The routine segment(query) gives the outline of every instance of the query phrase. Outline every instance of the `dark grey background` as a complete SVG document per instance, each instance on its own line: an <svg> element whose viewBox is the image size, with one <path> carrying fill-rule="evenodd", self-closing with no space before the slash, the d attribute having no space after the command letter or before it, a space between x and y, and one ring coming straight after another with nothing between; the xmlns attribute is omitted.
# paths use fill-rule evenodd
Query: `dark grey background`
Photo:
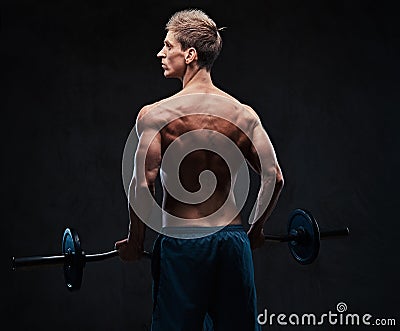
<svg viewBox="0 0 400 331"><path fill-rule="evenodd" d="M16 272L10 271L10 257L59 253L63 230L68 226L78 229L86 253L111 250L115 241L125 236L128 223L127 205L121 178L121 160L125 142L141 106L179 91L179 81L164 79L156 54L165 36L164 25L174 11L189 7L201 7L221 26L229 27L223 33L224 47L212 73L215 84L258 111L273 143L286 180L285 187L276 209L265 227L267 233L285 233L289 212L298 206L311 210L322 229L349 226L351 237L322 241L320 255L314 264L303 267L291 259L286 244L268 243L254 254L259 311L266 309L271 313L336 312L336 303L345 302L350 313L371 313L374 318L396 318L400 324L398 292L399 267L398 246L399 221L396 210L397 187L394 181L398 164L398 144L395 115L399 108L399 29L397 12L390 1L244 1L240 2L204 1L20 1L2 1L1 15L2 97L2 171L3 215L1 224L3 279L1 319L14 330L149 330L152 304L150 262L146 260L124 265L118 258L86 266L81 291L71 293L65 288L62 269L58 267ZM146 246L149 250L156 234L149 230ZM325 324L318 329L338 330L344 328ZM291 329L275 324L270 330Z"/></svg>

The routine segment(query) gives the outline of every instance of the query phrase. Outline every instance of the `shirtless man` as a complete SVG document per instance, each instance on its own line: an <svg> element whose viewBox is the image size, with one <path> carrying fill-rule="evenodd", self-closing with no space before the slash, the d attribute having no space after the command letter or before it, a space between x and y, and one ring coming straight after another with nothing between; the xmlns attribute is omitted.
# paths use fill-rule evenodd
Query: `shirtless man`
<svg viewBox="0 0 400 331"><path fill-rule="evenodd" d="M263 225L273 211L283 186L283 177L270 141L255 111L213 85L210 71L222 47L222 40L217 27L213 20L200 10L190 9L175 13L166 25L167 32L162 49L158 54L166 78L179 78L182 83L182 90L173 96L142 108L138 115L136 125L139 141L135 156L135 164L128 197L130 219L128 237L115 243L122 261L134 261L140 259L143 254L146 224L154 203L155 181L160 172L163 187L162 216L162 230L154 244L152 263L153 285L153 305L152 331L201 330L203 326L210 330L236 331L260 330L257 320L257 306L251 249L256 249L264 244ZM229 157L235 153L235 148L243 158L261 177L254 219L246 234L232 190L241 162L241 158ZM189 195L189 199L180 193L176 178ZM177 170L173 158L178 155L182 156ZM164 162L169 154L171 159Z"/></svg>

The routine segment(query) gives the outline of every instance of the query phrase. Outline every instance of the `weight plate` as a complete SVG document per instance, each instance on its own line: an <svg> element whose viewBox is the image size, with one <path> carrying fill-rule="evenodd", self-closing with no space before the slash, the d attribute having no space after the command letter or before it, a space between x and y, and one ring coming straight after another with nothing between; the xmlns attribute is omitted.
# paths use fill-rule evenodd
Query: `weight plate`
<svg viewBox="0 0 400 331"><path fill-rule="evenodd" d="M70 291L72 291L80 289L82 281L84 264L84 257L81 246L78 234L75 230L68 228L64 231L62 243L62 253L66 256L64 266L64 276L67 287Z"/></svg>
<svg viewBox="0 0 400 331"><path fill-rule="evenodd" d="M288 242L290 252L296 261L304 265L312 263L318 255L320 246L320 231L317 222L309 211L302 209L295 209L289 217L288 228L288 235L294 235L298 234L298 239Z"/></svg>

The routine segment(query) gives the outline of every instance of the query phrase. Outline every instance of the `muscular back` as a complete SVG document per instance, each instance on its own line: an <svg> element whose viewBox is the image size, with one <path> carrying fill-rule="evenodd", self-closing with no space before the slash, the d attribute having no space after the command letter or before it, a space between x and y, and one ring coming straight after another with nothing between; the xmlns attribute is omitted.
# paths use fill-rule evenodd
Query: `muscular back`
<svg viewBox="0 0 400 331"><path fill-rule="evenodd" d="M147 111L143 119L143 127L138 127L138 131L151 129L158 132L157 138L159 141L161 161L161 170L160 174L163 188L163 210L167 212L163 218L163 226L217 226L241 223L239 212L236 207L233 188L239 169L246 159L252 166L257 168L258 163L254 157L254 150L251 140L252 129L258 124L258 118L244 106L235 100L221 96L206 94L192 94L173 98L156 104ZM178 223L172 221L168 214L186 220ZM151 168L151 156L147 155L146 160L146 169ZM219 217L211 217L217 210Z"/></svg>

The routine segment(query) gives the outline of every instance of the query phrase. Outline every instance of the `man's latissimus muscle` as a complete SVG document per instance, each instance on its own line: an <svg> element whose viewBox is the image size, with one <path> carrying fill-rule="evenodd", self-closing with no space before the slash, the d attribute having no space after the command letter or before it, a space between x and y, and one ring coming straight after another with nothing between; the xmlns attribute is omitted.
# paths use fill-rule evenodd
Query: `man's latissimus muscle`
<svg viewBox="0 0 400 331"><path fill-rule="evenodd" d="M164 193L162 206L163 226L200 226L209 227L240 223L240 209L236 204L233 189L240 166L246 161L261 175L261 188L258 196L256 218L263 214L273 195L277 169L276 157L271 143L257 116L241 104L233 99L212 94L197 93L170 98L147 108L138 120L139 145L135 155L135 187L130 188L135 192L133 201L131 193L131 205L141 220L147 222L149 201L153 199L152 194L149 190L152 186L161 161L161 177Z"/></svg>

